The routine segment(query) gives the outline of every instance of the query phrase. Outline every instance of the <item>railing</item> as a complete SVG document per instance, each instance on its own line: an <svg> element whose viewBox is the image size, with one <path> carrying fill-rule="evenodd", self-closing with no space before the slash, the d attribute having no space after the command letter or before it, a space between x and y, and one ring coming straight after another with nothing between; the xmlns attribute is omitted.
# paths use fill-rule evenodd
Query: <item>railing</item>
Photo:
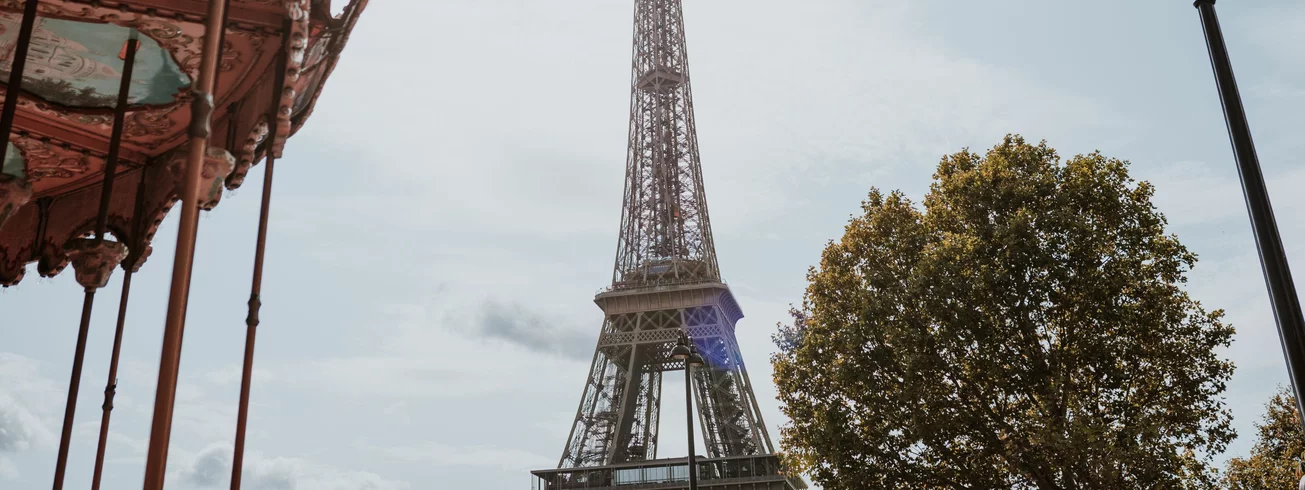
<svg viewBox="0 0 1305 490"><path fill-rule="evenodd" d="M684 488L688 480L688 465L685 459L649 461L602 467L541 470L533 472L532 490L608 489L619 490L642 490ZM703 459L697 463L700 486L709 488L719 485L736 485L754 483L773 483L786 482L785 487L791 489L807 488L804 483L790 475L785 475L776 455L762 455L725 458Z"/></svg>

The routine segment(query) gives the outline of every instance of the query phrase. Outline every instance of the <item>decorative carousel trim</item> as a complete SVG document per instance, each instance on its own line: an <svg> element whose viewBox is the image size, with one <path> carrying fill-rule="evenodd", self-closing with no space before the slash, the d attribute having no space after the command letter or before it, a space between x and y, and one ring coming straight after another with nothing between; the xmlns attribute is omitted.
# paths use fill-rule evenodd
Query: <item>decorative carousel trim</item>
<svg viewBox="0 0 1305 490"><path fill-rule="evenodd" d="M91 238L76 238L68 242L64 248L73 267L76 281L86 289L99 289L107 285L113 271L127 255L127 247L122 243L105 239L99 240Z"/></svg>
<svg viewBox="0 0 1305 490"><path fill-rule="evenodd" d="M309 34L309 13L311 9L310 0L284 0L288 25L285 41L285 71L280 100L277 111L270 153L276 157L281 157L286 141L292 133L292 118L297 96L296 85L303 67Z"/></svg>
<svg viewBox="0 0 1305 490"><path fill-rule="evenodd" d="M224 180L232 171L235 165L235 159L229 152L222 148L214 146L208 146L201 164L199 195L197 203L200 210L208 211L216 207L222 197L223 185ZM175 193L179 194L184 184L185 170L189 157L188 147L183 146L169 155L166 161L167 168L173 180Z"/></svg>
<svg viewBox="0 0 1305 490"><path fill-rule="evenodd" d="M301 113L296 118L295 125L289 134L293 135L311 115L325 84L337 65L343 46L346 45L360 15L368 4L369 0L352 0L337 20L343 22L343 27L339 29L339 37L332 37L323 73L321 74L322 82L318 84L317 88L309 94L311 98Z"/></svg>
<svg viewBox="0 0 1305 490"><path fill-rule="evenodd" d="M5 222L23 206L29 202L32 196L32 187L27 180L15 176L0 174L0 229L2 229Z"/></svg>
<svg viewBox="0 0 1305 490"><path fill-rule="evenodd" d="M38 253L39 257L37 271L41 277L50 278L56 276L64 270L69 264L69 258L61 246L52 239L48 237L41 239Z"/></svg>
<svg viewBox="0 0 1305 490"><path fill-rule="evenodd" d="M119 214L110 212L106 217L106 231L123 243L131 243L134 237L130 237L130 219ZM67 248L68 244L76 240L93 235L96 223L96 216L85 220L71 231L65 234L64 247Z"/></svg>
<svg viewBox="0 0 1305 490"><path fill-rule="evenodd" d="M262 119L251 129L240 149L239 155L234 168L226 180L226 188L230 190L236 190L242 185L250 168L263 156L258 150L269 134L269 128L266 120Z"/></svg>
<svg viewBox="0 0 1305 490"><path fill-rule="evenodd" d="M153 250L152 245L147 243L142 246L133 249L129 247L128 254L121 264L121 267L126 271L133 273L139 272L143 265L152 254Z"/></svg>
<svg viewBox="0 0 1305 490"><path fill-rule="evenodd" d="M122 11L173 19L186 22L202 24L204 20L204 15L200 13L171 9L154 5L141 5L137 2L133 2L113 0L65 0L66 2L107 7ZM275 27L236 20L228 18L226 28L266 34L273 34L277 31ZM252 2L255 3L269 3L274 0L267 0L267 2ZM251 3L238 1L232 3Z"/></svg>
<svg viewBox="0 0 1305 490"><path fill-rule="evenodd" d="M8 287L17 285L25 276L31 245L17 247L17 251L11 254L9 249L5 247L0 247L0 287Z"/></svg>
<svg viewBox="0 0 1305 490"><path fill-rule="evenodd" d="M47 178L59 178L64 179L73 178L86 173L90 170L90 158L87 153L71 149L71 145L61 145L52 143L50 139L41 139L29 137L12 138L12 143L24 157L29 182L35 183Z"/></svg>
<svg viewBox="0 0 1305 490"><path fill-rule="evenodd" d="M151 244L161 224L169 212L179 201L179 196L174 192L170 192L164 197L162 201L153 205L151 209L143 217L149 221L143 221L145 228L143 232L143 240L146 245Z"/></svg>

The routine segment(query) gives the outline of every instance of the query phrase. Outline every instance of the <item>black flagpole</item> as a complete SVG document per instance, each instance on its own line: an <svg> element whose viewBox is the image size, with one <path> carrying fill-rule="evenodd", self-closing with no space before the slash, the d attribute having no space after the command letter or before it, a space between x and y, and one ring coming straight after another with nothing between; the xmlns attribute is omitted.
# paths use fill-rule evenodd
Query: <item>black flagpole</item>
<svg viewBox="0 0 1305 490"><path fill-rule="evenodd" d="M1298 410L1303 413L1301 386L1305 381L1305 321L1290 271L1252 139L1250 131L1214 6L1215 0L1196 0L1194 5L1199 11L1234 153L1264 275L1287 363Z"/></svg>

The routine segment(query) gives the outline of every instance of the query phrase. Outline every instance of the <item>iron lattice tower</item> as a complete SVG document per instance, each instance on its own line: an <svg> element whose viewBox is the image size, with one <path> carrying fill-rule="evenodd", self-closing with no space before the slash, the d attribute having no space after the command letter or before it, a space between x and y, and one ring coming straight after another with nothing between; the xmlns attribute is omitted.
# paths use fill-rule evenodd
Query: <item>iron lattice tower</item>
<svg viewBox="0 0 1305 490"><path fill-rule="evenodd" d="M586 384L559 468L585 468L656 459L662 379L662 372L684 369L683 362L670 359L670 350L681 335L688 334L708 363L694 371L694 396L709 458L774 454L774 449L762 419L734 333L735 324L744 315L726 285L721 282L707 210L696 136L681 0L636 0L633 52L630 127L622 216L612 286L594 299L606 316Z"/></svg>

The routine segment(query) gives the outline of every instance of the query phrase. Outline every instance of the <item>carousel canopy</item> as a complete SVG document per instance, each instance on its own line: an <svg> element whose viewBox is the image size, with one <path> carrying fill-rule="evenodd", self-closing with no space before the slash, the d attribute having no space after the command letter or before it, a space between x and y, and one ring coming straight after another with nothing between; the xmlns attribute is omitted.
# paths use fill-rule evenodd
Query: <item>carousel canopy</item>
<svg viewBox="0 0 1305 490"><path fill-rule="evenodd" d="M129 87L114 187L108 211L108 230L132 251L123 267L140 268L155 230L180 195L173 178L184 155L195 97L191 89L201 62L207 2L195 0L41 0L31 36L9 142L0 171L0 286L18 284L33 261L42 277L56 275L68 264L66 245L94 229L105 179L115 113L129 40L138 40ZM324 81L328 77L366 0L352 0L339 16L332 16L330 0L230 0L215 87L208 159L227 160L229 170L205 166L205 177L215 179L208 208L217 203L222 187L238 188L250 166L270 151L274 157L309 116ZM24 0L0 0L0 84L9 79L18 40ZM140 230L130 226L138 212L142 217Z"/></svg>

